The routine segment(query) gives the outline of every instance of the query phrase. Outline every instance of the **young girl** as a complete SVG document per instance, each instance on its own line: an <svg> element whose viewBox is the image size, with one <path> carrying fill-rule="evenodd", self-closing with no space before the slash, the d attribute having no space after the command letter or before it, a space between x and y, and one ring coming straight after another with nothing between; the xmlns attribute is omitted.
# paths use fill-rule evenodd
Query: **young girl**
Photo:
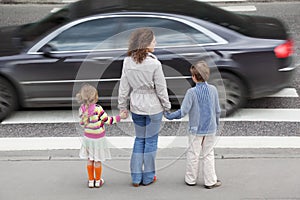
<svg viewBox="0 0 300 200"><path fill-rule="evenodd" d="M95 187L99 188L104 184L104 180L101 178L102 170L102 164L101 162L111 158L110 152L107 143L105 136L105 128L104 124L113 124L118 122L122 119L127 118L127 112L122 112L118 115L110 118L101 106L96 104L98 100L98 93L95 87L85 83L76 96L78 101L81 105L79 109L80 124L84 129L84 136L82 140L82 146L79 155L81 158L88 159L87 165L88 179L88 187L91 188Z"/></svg>

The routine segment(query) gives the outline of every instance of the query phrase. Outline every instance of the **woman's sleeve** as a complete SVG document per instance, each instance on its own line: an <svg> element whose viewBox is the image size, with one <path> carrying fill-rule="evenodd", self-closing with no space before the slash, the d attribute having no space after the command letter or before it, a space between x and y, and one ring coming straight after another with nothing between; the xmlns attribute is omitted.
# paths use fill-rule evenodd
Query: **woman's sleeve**
<svg viewBox="0 0 300 200"><path fill-rule="evenodd" d="M127 78L125 70L124 71L125 65L125 60L123 63L123 68L120 83L119 89L118 102L118 108L121 110L127 109L127 101L130 90L130 86Z"/></svg>
<svg viewBox="0 0 300 200"><path fill-rule="evenodd" d="M170 103L168 94L167 90L167 86L164 74L163 72L161 63L158 60L157 65L158 65L157 69L154 72L154 79L155 89L158 97L165 111L170 110L171 108L171 103Z"/></svg>

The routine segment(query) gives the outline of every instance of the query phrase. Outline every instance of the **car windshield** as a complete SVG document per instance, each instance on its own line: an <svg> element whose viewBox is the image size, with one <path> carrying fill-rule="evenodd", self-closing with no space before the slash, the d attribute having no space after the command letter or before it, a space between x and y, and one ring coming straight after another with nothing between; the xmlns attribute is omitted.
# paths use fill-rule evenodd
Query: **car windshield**
<svg viewBox="0 0 300 200"><path fill-rule="evenodd" d="M22 41L30 41L34 40L42 35L47 32L70 21L69 12L70 11L69 4L61 9L54 13L52 13L47 16L41 20L36 22L36 23L27 24L21 27L20 35L22 39Z"/></svg>

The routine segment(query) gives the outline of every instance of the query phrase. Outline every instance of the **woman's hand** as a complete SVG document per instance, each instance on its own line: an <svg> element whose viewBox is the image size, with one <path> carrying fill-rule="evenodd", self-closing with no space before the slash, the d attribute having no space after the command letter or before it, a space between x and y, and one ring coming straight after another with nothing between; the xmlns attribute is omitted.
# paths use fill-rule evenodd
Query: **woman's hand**
<svg viewBox="0 0 300 200"><path fill-rule="evenodd" d="M181 119L181 110L180 109L174 112L164 112L165 119L166 118L169 120L177 119Z"/></svg>

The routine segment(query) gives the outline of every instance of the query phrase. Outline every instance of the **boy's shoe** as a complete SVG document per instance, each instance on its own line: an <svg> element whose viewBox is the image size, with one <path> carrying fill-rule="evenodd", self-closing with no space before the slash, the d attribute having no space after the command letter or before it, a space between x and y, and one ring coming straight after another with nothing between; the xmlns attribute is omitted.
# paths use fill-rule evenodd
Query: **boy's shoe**
<svg viewBox="0 0 300 200"><path fill-rule="evenodd" d="M155 182L156 182L157 179L156 174L153 178L152 182L151 182L147 184L142 184L145 186L147 186Z"/></svg>
<svg viewBox="0 0 300 200"><path fill-rule="evenodd" d="M217 180L217 181L214 185L210 186L205 185L203 186L207 189L213 189L213 188L221 186L222 184L220 180Z"/></svg>
<svg viewBox="0 0 300 200"><path fill-rule="evenodd" d="M188 183L185 181L185 184L189 186L196 186L197 184L196 183L192 184Z"/></svg>
<svg viewBox="0 0 300 200"><path fill-rule="evenodd" d="M95 187L97 188L101 188L99 187L103 186L104 182L104 179L99 179L101 180L96 180L95 183Z"/></svg>
<svg viewBox="0 0 300 200"><path fill-rule="evenodd" d="M88 186L89 188L93 188L94 186L94 180L89 180L88 182Z"/></svg>

